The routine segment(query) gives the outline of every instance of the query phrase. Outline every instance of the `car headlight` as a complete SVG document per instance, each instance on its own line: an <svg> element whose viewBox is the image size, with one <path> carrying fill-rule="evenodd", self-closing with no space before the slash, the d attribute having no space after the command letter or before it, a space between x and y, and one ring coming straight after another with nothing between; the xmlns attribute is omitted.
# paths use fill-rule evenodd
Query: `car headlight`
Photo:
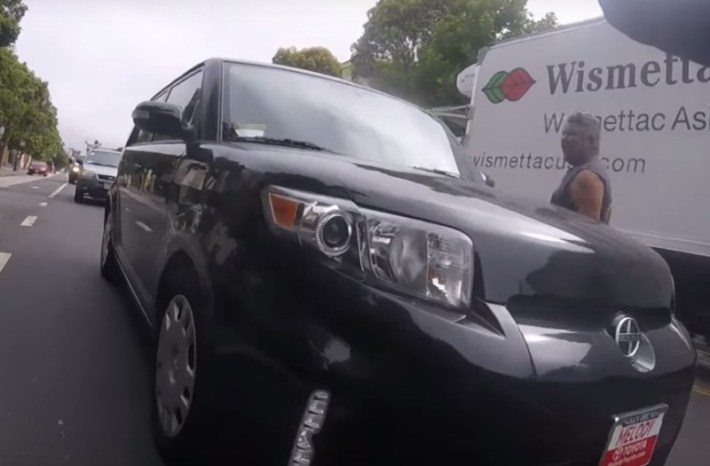
<svg viewBox="0 0 710 466"><path fill-rule="evenodd" d="M472 261L473 246L471 240L465 235L455 230L428 223L371 211L365 211L367 234L369 263L375 276L379 279L405 289L420 297L437 301L457 308L468 305L471 292Z"/></svg>
<svg viewBox="0 0 710 466"><path fill-rule="evenodd" d="M75 166L73 167L72 168L72 172L77 173L80 171L79 167Z"/></svg>
<svg viewBox="0 0 710 466"><path fill-rule="evenodd" d="M470 238L457 230L426 222L376 211L360 209L351 202L277 187L268 187L264 193L265 214L272 228L293 234L303 244L315 248L329 260L338 262L357 261L354 265L377 283L410 295L457 308L465 308L470 304L473 276L473 245Z"/></svg>

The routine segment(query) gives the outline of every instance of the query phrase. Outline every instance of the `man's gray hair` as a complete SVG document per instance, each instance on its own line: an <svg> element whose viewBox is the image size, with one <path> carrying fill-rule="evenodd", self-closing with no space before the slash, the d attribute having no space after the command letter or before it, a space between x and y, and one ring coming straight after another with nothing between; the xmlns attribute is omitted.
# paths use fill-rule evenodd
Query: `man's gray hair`
<svg viewBox="0 0 710 466"><path fill-rule="evenodd" d="M566 118L563 134L569 126L575 126L583 130L584 132L590 139L593 144L598 150L600 146L601 130L601 123L598 118L591 114L577 111L571 114Z"/></svg>

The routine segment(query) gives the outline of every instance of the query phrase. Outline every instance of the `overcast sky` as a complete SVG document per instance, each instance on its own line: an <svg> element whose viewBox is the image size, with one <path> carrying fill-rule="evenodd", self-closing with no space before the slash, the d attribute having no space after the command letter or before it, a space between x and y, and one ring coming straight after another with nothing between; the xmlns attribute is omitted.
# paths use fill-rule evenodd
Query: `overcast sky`
<svg viewBox="0 0 710 466"><path fill-rule="evenodd" d="M367 12L377 0L203 0L24 0L29 9L22 23L22 33L17 43L17 54L43 79L49 82L52 98L59 111L59 127L65 145L83 149L85 140L99 139L105 146L123 146L132 126L130 116L134 105L147 98L191 66L208 57L217 56L269 62L277 48L283 46L303 47L321 45L331 49L342 62L348 59L350 45L360 36ZM602 15L597 0L528 0L528 8L538 17L553 10L563 24Z"/></svg>

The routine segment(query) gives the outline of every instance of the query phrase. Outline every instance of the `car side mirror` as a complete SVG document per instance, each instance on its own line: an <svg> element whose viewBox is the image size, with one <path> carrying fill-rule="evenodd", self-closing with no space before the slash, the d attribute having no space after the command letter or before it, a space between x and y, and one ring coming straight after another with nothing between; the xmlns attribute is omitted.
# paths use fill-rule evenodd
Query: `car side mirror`
<svg viewBox="0 0 710 466"><path fill-rule="evenodd" d="M160 102L147 101L138 105L133 112L132 116L134 123L138 128L147 132L180 139L185 138L186 132L182 125L182 111L177 105Z"/></svg>

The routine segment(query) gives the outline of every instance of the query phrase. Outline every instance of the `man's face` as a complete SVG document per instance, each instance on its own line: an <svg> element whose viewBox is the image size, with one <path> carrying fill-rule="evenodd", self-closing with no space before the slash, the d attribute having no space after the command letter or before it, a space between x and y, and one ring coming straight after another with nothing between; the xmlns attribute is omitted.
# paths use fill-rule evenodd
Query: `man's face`
<svg viewBox="0 0 710 466"><path fill-rule="evenodd" d="M564 157L567 162L573 165L576 165L584 162L589 158L591 150L591 145L590 136L586 129L576 124L569 124L563 132L561 144Z"/></svg>

